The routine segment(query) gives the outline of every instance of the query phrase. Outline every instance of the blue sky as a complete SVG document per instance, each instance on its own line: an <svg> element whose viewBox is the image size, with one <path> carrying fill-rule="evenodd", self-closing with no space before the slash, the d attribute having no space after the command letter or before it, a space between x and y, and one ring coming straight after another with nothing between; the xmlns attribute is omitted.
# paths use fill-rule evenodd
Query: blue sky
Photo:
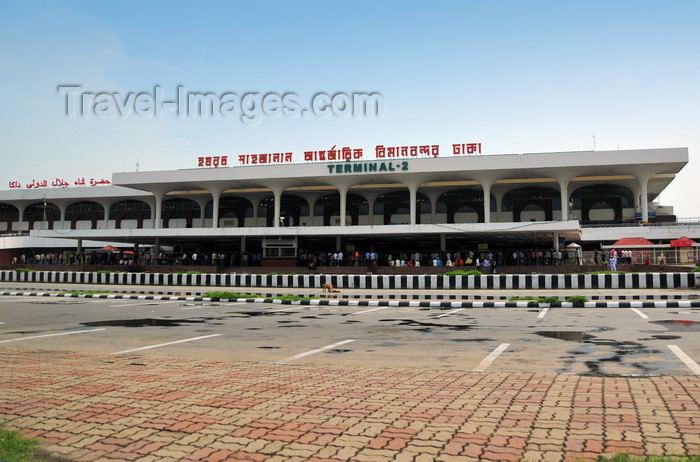
<svg viewBox="0 0 700 462"><path fill-rule="evenodd" d="M440 144L445 152L452 143L482 142L484 154L590 150L595 136L597 150L672 147L689 147L690 162L660 199L682 217L700 217L700 183L698 179L700 152L700 46L697 21L700 16L700 1L609 1L317 2L102 2L49 0L0 3L0 150L0 189L8 189L9 182L82 177L109 178L113 172L140 170L195 168L198 156L316 150L339 146L363 147L368 156L376 145ZM383 115L379 118L324 117L277 117L246 124L235 118L178 118L171 112L161 117L65 117L63 96L56 90L60 84L80 84L85 91L151 92L157 84L169 98L180 84L190 91L249 93L296 93L304 105L316 92L379 92L384 97Z"/></svg>

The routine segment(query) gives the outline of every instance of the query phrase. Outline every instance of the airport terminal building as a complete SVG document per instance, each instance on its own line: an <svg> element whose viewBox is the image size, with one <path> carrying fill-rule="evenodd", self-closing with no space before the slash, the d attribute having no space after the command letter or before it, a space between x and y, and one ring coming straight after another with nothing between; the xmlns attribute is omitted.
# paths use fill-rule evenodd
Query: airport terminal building
<svg viewBox="0 0 700 462"><path fill-rule="evenodd" d="M45 180L23 185L12 181L9 190L0 191L0 229L4 262L19 250L55 247L83 249L115 242L134 247L169 247L180 251L258 253L268 261L297 258L302 252L337 251L425 251L467 249L557 248L573 241L591 249L624 237L642 237L659 242L681 237L700 238L700 225L679 223L670 208L659 206L653 202L688 162L688 148L682 148L491 155L478 155L480 145L452 145L440 156L440 146L375 147L370 154L349 148L305 152L296 163L292 153L281 153L197 158L197 168L163 171L142 171L114 173L111 180Z"/></svg>

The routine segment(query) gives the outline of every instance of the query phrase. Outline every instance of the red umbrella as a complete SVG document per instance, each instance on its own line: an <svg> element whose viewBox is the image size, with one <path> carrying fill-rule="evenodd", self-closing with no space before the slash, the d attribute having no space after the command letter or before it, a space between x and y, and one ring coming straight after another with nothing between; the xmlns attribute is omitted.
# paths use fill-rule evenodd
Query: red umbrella
<svg viewBox="0 0 700 462"><path fill-rule="evenodd" d="M108 245L104 247L103 246L102 250L109 250L114 251L118 251L121 250L111 245Z"/></svg>

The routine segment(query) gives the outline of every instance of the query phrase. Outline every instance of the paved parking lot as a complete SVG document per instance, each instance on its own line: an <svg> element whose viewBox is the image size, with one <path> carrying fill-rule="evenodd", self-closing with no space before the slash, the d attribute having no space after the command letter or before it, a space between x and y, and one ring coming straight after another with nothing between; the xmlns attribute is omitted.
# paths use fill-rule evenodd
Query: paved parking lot
<svg viewBox="0 0 700 462"><path fill-rule="evenodd" d="M696 361L700 356L700 308L656 308L640 309L618 308L428 308L385 306L318 306L213 302L17 297L3 297L0 318L0 346L10 348L52 349L115 355L125 353L211 360L333 365L356 367L410 367L475 371L558 373L619 376L700 374Z"/></svg>
<svg viewBox="0 0 700 462"><path fill-rule="evenodd" d="M700 344L697 340L700 308L481 308L381 306L320 306L201 301L5 296L0 297L0 421L42 439L48 451L79 461L108 460L172 461L225 460L308 461L593 460L605 452L668 455L700 455Z"/></svg>

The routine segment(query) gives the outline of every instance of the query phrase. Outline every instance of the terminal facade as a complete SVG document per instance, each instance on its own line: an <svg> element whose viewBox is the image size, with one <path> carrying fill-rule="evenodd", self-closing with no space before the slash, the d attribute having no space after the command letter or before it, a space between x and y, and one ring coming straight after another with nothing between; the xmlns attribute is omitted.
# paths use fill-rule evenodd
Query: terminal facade
<svg viewBox="0 0 700 462"><path fill-rule="evenodd" d="M101 180L93 186L16 188L0 192L0 232L4 237L5 251L51 246L85 248L109 242L128 245L166 247L187 251L257 252L267 259L297 258L301 252L336 251L424 251L458 249L507 249L537 246L555 249L572 241L591 248L633 235L666 239L652 224L676 221L671 209L654 206L653 202L688 162L688 148L656 149L437 157L385 156L367 160L353 158L337 161L275 164L273 157L266 165L205 165L192 169L114 173L111 181ZM682 230L682 234L692 238L696 229ZM667 239L680 238L671 231Z"/></svg>

